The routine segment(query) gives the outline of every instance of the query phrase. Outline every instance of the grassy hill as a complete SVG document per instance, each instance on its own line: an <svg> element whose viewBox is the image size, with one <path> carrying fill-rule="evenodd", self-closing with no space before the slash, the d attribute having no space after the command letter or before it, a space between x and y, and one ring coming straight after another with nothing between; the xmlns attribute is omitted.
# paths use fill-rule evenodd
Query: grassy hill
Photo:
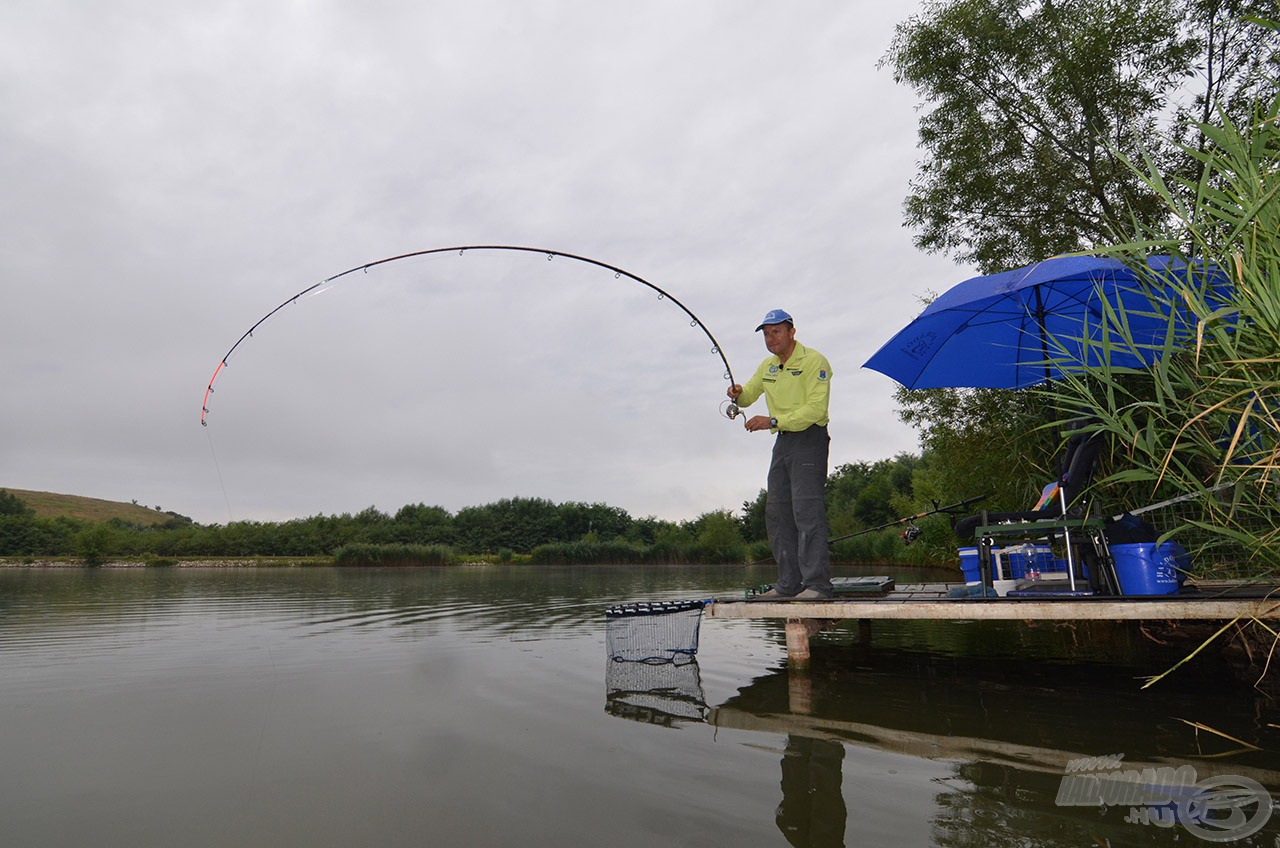
<svg viewBox="0 0 1280 848"><path fill-rule="evenodd" d="M57 517L62 516L89 521L101 522L116 518L132 523L147 525L158 525L174 517L171 513L157 511L141 505L80 496L0 487L25 502L39 517Z"/></svg>

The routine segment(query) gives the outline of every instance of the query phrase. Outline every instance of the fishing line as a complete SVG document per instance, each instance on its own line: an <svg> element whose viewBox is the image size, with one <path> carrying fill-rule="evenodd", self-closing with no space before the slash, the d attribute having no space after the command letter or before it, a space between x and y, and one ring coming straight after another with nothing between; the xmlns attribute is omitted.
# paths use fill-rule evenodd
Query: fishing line
<svg viewBox="0 0 1280 848"><path fill-rule="evenodd" d="M200 417L202 426L207 427L210 402L217 381L234 353L260 327L280 311L305 297L325 291L331 284L357 272L367 273L369 269L412 258L452 252L464 255L469 251L512 251L544 255L549 262L558 257L614 271L615 278L625 277L656 292L660 300L669 300L690 318L690 326L700 329L712 344L711 353L719 357L724 366L724 379L734 386L731 367L718 342L704 323L684 304L659 286L637 275L616 266L583 256L550 249L508 245L464 245L429 249L402 254L360 265L329 277L294 294L259 319L237 340L220 360L207 384ZM737 405L721 406L721 414L732 420L739 414Z"/></svg>
<svg viewBox="0 0 1280 848"><path fill-rule="evenodd" d="M273 717L277 694L278 678L278 671L269 643L264 641L263 646L265 648L272 671L271 683L268 698L267 706L263 713L251 768L251 773L247 787L250 793L249 802L249 808L256 808L265 794L254 789L260 772L261 754L267 729Z"/></svg>
<svg viewBox="0 0 1280 848"><path fill-rule="evenodd" d="M232 510L229 499L228 493L224 482L212 437L212 433L206 427L205 431L208 438L210 448L215 468L227 508L229 523L234 521Z"/></svg>

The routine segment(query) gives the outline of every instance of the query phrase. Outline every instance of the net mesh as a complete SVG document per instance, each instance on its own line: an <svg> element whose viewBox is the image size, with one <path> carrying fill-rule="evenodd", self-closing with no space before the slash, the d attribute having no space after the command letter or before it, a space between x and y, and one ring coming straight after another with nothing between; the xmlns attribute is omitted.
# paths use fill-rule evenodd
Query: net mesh
<svg viewBox="0 0 1280 848"><path fill-rule="evenodd" d="M697 652L703 601L678 601L674 602L641 602L611 607L606 610L606 636L608 657L615 662L631 662L651 664L682 664L692 662Z"/></svg>
<svg viewBox="0 0 1280 848"><path fill-rule="evenodd" d="M1243 487L1238 491L1224 489L1176 498L1130 511L1163 533L1173 533L1172 537L1190 553L1192 575L1227 578L1257 575L1260 566L1274 565L1274 552L1270 557L1260 546L1209 528L1226 526L1260 541L1263 548L1273 539L1280 520L1280 510L1273 504L1263 508L1267 495L1260 487Z"/></svg>

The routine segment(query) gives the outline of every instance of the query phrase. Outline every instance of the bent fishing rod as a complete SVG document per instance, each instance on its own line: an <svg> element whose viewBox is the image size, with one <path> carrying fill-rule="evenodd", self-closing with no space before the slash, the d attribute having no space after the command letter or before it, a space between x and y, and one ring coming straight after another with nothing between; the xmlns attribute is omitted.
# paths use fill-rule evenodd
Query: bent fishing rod
<svg viewBox="0 0 1280 848"><path fill-rule="evenodd" d="M945 506L939 506L935 500L933 508L910 516L852 533L828 539L828 546L848 539L883 530L903 524L907 524L937 514L950 514L967 506L985 499L988 496L984 494ZM904 544L908 544L920 535L917 528L917 532L909 537L904 533ZM751 563L747 565L761 565L774 559L771 555L766 559Z"/></svg>
<svg viewBox="0 0 1280 848"><path fill-rule="evenodd" d="M670 300L690 318L690 326L700 328L712 345L712 353L718 356L724 365L724 379L735 385L730 365L719 344L705 324L684 304L659 286L635 274L614 265L583 256L545 248L509 245L462 245L428 249L401 254L354 267L320 281L289 297L254 323L231 347L221 359L208 382L202 405L200 424L207 427L210 399L219 376L236 350L261 326L284 308L309 295L318 293L326 287L352 274L407 259L435 254L455 252L460 256L470 251L513 251L544 255L549 262L558 257L606 269L614 273L615 278L625 277L643 285L657 293L660 300ZM729 404L727 408L722 403L722 414L731 419L739 415L736 404Z"/></svg>

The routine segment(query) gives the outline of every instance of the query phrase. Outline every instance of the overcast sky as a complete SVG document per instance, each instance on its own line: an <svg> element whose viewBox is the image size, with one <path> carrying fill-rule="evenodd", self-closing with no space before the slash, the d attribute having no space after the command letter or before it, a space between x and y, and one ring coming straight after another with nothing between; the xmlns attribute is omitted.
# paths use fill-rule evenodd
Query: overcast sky
<svg viewBox="0 0 1280 848"><path fill-rule="evenodd" d="M3 293L0 486L136 501L211 522L284 519L422 502L454 509L513 496L610 503L634 514L681 520L753 499L764 483L772 438L720 417L725 369L706 338L674 305L628 279L580 263L512 252L430 256L360 273L281 312L238 349L217 383L206 429L199 422L203 391L220 358L252 323L292 294L343 270L402 253L457 244L523 244L588 256L623 268L669 291L708 325L742 383L766 354L755 325L774 306L794 314L800 338L832 361L832 467L918 449L916 437L894 416L893 382L860 364L921 308L919 297L970 276L970 270L913 248L900 208L916 166L916 97L876 65L913 5L872 2L459 2L290 2L5 0L0 10L0 277Z"/></svg>

